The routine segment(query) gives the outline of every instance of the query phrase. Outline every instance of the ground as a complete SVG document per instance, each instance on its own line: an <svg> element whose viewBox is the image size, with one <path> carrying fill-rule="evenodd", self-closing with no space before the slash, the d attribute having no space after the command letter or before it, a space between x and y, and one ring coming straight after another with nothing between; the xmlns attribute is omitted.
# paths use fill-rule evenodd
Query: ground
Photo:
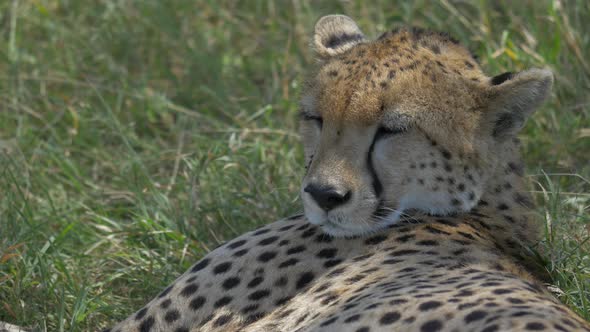
<svg viewBox="0 0 590 332"><path fill-rule="evenodd" d="M212 248L244 232L302 210L297 195L304 167L296 129L301 74L314 60L307 45L314 21L323 14L342 12L354 18L371 38L385 29L407 23L449 32L477 54L486 72L495 73L532 67L550 67L557 75L552 99L529 121L521 139L540 219L546 224L544 241L534 249L551 275L551 284L563 301L586 318L590 318L588 206L589 202L590 102L586 93L590 87L589 39L590 3L534 1L505 4L459 4L447 1L394 3L390 1L333 3L319 7L306 0L285 6L267 2L168 1L164 4L104 1L91 4L79 2L10 0L0 3L0 164L0 321L47 330L79 331L104 327L131 314Z"/></svg>

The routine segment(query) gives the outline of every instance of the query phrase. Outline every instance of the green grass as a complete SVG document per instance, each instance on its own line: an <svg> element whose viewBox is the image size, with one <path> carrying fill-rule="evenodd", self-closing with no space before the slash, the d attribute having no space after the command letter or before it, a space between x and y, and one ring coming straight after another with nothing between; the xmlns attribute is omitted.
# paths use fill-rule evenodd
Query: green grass
<svg viewBox="0 0 590 332"><path fill-rule="evenodd" d="M296 130L297 99L303 71L315 60L308 48L310 33L318 16L342 12L355 18L370 37L391 27L408 24L448 31L474 50L489 75L536 66L553 68L557 79L551 100L528 123L522 135L531 184L538 204L539 219L546 224L541 259L552 276L552 285L562 290L561 299L584 317L590 320L590 57L590 2L584 0L552 1L370 1L317 2L313 1L220 1L216 0L124 1L8 0L0 2L0 320L48 331L96 330L130 314L208 251L224 241L257 226L301 210L297 194L302 171L302 154Z"/></svg>

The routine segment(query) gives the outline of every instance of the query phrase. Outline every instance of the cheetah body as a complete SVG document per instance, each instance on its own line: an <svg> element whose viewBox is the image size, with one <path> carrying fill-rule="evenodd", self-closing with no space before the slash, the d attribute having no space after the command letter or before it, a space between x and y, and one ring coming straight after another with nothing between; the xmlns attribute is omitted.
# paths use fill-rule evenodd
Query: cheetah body
<svg viewBox="0 0 590 332"><path fill-rule="evenodd" d="M446 35L406 29L387 33L374 42L367 41L353 21L343 16L329 16L317 22L314 43L321 62L311 75L302 99L303 118L302 129L308 165L302 191L306 214L278 221L243 235L212 251L148 304L110 331L360 331L590 331L589 325L548 293L526 249L538 240L515 135L525 118L542 100L552 84L549 72L536 69L513 76L507 74L488 79L468 52ZM404 137L392 133L391 124L403 124ZM390 127L383 139L378 128L384 124ZM369 154L369 160L357 156Z"/></svg>

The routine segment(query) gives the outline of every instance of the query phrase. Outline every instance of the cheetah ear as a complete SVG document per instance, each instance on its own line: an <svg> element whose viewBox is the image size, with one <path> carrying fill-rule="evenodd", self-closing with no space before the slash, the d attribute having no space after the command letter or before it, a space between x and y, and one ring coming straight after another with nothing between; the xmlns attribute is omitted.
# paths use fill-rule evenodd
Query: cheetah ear
<svg viewBox="0 0 590 332"><path fill-rule="evenodd" d="M547 98L550 94L553 81L553 75L551 71L547 69L531 69L514 74L510 73L505 73L494 77L490 79L491 87L488 88L488 104L489 110L487 122L491 124L492 132L492 136L498 140L503 140L514 137L524 126L526 120Z"/></svg>
<svg viewBox="0 0 590 332"><path fill-rule="evenodd" d="M365 40L365 36L354 21L350 17L343 15L328 15L319 19L315 26L313 40L313 46L318 55L322 57L330 57L345 52L357 44Z"/></svg>

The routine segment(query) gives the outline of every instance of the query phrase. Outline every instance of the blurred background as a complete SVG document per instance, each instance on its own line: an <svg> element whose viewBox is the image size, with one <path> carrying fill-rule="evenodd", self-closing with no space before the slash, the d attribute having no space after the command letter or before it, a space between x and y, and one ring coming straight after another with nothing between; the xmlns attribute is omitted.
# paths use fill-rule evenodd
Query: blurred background
<svg viewBox="0 0 590 332"><path fill-rule="evenodd" d="M522 135L530 182L538 207L538 217L545 230L543 241L533 250L552 277L551 290L581 315L590 319L590 2L586 0L472 1L385 1L351 1L116 0L0 0L0 320L44 331L98 330L135 311L210 249L244 232L302 210L297 191L304 170L297 129L298 95L304 70L315 61L308 44L315 21L324 14L343 13L353 17L368 36L375 37L387 29L408 24L450 33L475 52L488 75L534 67L549 67L557 79L551 100L529 121Z"/></svg>

